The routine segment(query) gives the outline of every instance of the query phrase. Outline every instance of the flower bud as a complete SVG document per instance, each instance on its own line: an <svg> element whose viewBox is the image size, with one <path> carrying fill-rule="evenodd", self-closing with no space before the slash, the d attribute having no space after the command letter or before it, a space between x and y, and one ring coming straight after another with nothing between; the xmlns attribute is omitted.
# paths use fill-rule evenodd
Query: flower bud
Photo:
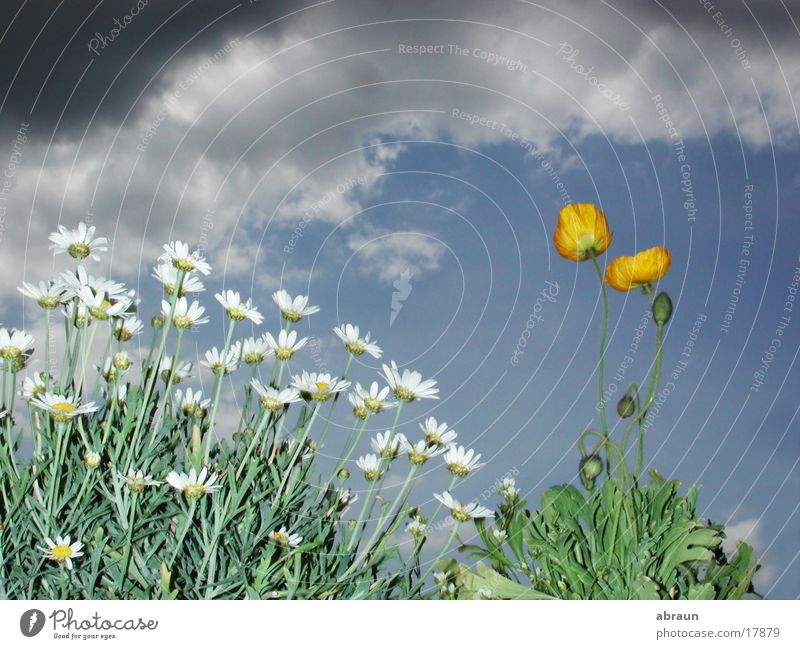
<svg viewBox="0 0 800 649"><path fill-rule="evenodd" d="M626 394L619 401L617 405L617 413L622 419L627 418L635 414L636 406L634 399Z"/></svg>
<svg viewBox="0 0 800 649"><path fill-rule="evenodd" d="M345 480L349 478L350 476L350 472L347 468L343 468L338 471L338 476L341 480Z"/></svg>
<svg viewBox="0 0 800 649"><path fill-rule="evenodd" d="M582 474L589 479L593 479L597 477L602 473L604 464L602 459L596 455L591 455L581 459L580 468Z"/></svg>
<svg viewBox="0 0 800 649"><path fill-rule="evenodd" d="M126 352L120 352L115 354L113 358L113 364L116 369L124 371L130 367L130 360Z"/></svg>
<svg viewBox="0 0 800 649"><path fill-rule="evenodd" d="M653 318L658 325L665 325L670 319L672 312L672 303L668 293L661 291L656 297L653 302L652 307Z"/></svg>
<svg viewBox="0 0 800 649"><path fill-rule="evenodd" d="M100 464L101 458L99 453L90 450L84 454L83 461L85 465L88 469L93 469L97 468Z"/></svg>
<svg viewBox="0 0 800 649"><path fill-rule="evenodd" d="M151 324L153 328L160 328L164 326L165 320L163 316L161 315L155 315L151 320Z"/></svg>

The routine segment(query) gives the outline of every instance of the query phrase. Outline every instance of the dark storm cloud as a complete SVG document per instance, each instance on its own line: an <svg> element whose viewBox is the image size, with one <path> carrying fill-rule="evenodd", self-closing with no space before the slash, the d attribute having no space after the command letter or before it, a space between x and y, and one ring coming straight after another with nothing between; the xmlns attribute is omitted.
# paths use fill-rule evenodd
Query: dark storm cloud
<svg viewBox="0 0 800 649"><path fill-rule="evenodd" d="M158 83L159 69L172 57L180 57L208 49L215 50L234 33L256 28L300 7L299 3L266 1L251 4L227 0L66 0L62 2L39 0L18 0L3 3L0 48L3 64L0 68L1 118L4 125L16 125L27 116L39 133L56 122L64 111L58 131L84 128L87 118L97 110L96 121L114 123L127 113L132 103L149 82Z"/></svg>

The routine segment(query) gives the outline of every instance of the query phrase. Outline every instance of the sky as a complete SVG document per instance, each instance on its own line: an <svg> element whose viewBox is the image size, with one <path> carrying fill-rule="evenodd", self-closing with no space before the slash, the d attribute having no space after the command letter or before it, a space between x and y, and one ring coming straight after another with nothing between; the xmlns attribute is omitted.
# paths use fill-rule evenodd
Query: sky
<svg viewBox="0 0 800 649"><path fill-rule="evenodd" d="M403 411L402 428L409 436L428 415L452 425L462 442L482 453L486 466L459 485L457 497L496 506L496 481L513 474L533 506L548 485L577 481L577 435L598 423L597 355L601 306L594 268L559 258L551 243L558 211L567 202L594 202L603 208L615 237L602 262L660 244L672 250L672 268L658 288L669 292L676 307L665 338L664 377L645 440L647 465L686 485L702 483L699 511L757 549L762 567L755 584L769 598L796 598L800 592L800 489L798 403L800 228L798 221L800 120L794 98L800 95L800 2L783 0L643 2L416 1L389 3L330 0L320 2L99 0L91 3L14 1L5 4L0 32L0 167L0 322L43 335L41 314L15 290L23 280L38 281L68 266L47 251L47 234L61 224L91 223L113 243L91 270L135 286L152 315L159 293L151 269L163 243L177 238L201 246L215 268L201 299L213 318L188 344L195 361L212 345L221 346L224 321L212 295L224 286L252 296L268 319L254 334L280 327L269 295L278 288L309 295L322 311L299 325L313 342L292 361L292 369L341 372L346 358L331 328L346 321L372 332L388 358L438 381L442 399L413 404ZM642 294L611 292L606 384L610 410L630 383L643 381L652 360L654 333ZM411 498L427 509L449 479L440 463L430 463ZM336 457L351 420L343 407L336 413L322 456ZM225 389L222 419L235 426L239 376ZM381 361L357 362L348 379L374 381ZM210 375L197 370L194 383L209 388Z"/></svg>

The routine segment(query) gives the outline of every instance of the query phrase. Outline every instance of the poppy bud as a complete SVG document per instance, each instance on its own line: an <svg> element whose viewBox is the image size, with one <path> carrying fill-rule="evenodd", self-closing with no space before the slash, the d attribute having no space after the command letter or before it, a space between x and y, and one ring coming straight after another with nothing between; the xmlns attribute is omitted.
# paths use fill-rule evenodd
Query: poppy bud
<svg viewBox="0 0 800 649"><path fill-rule="evenodd" d="M670 319L672 312L672 303L668 294L662 291L662 292L658 294L653 302L652 307L653 318L658 325L665 325Z"/></svg>
<svg viewBox="0 0 800 649"><path fill-rule="evenodd" d="M589 480L593 480L596 478L602 473L604 464L602 459L596 455L591 455L582 459L580 463L580 471L582 475Z"/></svg>
<svg viewBox="0 0 800 649"><path fill-rule="evenodd" d="M629 396L625 395L619 401L617 405L617 410L618 414L622 419L627 418L631 416L635 413L636 408L634 399Z"/></svg>

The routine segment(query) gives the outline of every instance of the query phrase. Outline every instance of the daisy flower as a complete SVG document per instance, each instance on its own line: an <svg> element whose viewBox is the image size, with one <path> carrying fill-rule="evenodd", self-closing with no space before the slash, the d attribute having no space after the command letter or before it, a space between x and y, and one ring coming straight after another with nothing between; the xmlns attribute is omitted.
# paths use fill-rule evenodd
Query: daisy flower
<svg viewBox="0 0 800 649"><path fill-rule="evenodd" d="M62 313L67 320L73 323L76 328L83 328L89 323L89 315L87 306L81 303L77 303L70 302L62 309Z"/></svg>
<svg viewBox="0 0 800 649"><path fill-rule="evenodd" d="M344 489L337 492L339 504L343 507L352 504L358 500L359 498L358 494L356 494L350 489Z"/></svg>
<svg viewBox="0 0 800 649"><path fill-rule="evenodd" d="M392 432L387 430L383 433L378 433L371 441L371 447L380 457L391 460L396 458L405 447L402 443L405 439L404 435L398 434L393 437Z"/></svg>
<svg viewBox="0 0 800 649"><path fill-rule="evenodd" d="M255 378L251 380L250 384L259 397L261 407L276 413L280 411L288 404L297 402L301 400L299 393L294 388L287 388L279 390L271 386L265 386Z"/></svg>
<svg viewBox="0 0 800 649"><path fill-rule="evenodd" d="M32 336L22 331L15 329L9 330L3 327L0 331L0 359L2 359L4 368L6 362L10 363L14 370L22 369L34 350L33 345L34 340Z"/></svg>
<svg viewBox="0 0 800 649"><path fill-rule="evenodd" d="M281 361L288 361L293 357L294 353L305 346L308 340L307 336L297 341L298 335L296 331L291 331L281 330L278 336L277 340L268 332L263 336L267 346L268 353L274 354L277 359Z"/></svg>
<svg viewBox="0 0 800 649"><path fill-rule="evenodd" d="M24 400L29 401L43 394L46 390L45 382L42 377L42 374L37 372L31 377L25 377L19 394Z"/></svg>
<svg viewBox="0 0 800 649"><path fill-rule="evenodd" d="M364 472L365 479L370 482L377 480L381 476L380 467L380 459L374 454L366 454L368 455L360 456L356 463L359 468Z"/></svg>
<svg viewBox="0 0 800 649"><path fill-rule="evenodd" d="M57 232L51 233L48 238L53 244L49 247L56 255L66 253L79 261L89 256L97 262L101 258L95 253L107 251L108 238L102 237L94 238L95 226L88 226L81 221L76 230L70 230L60 224Z"/></svg>
<svg viewBox="0 0 800 649"><path fill-rule="evenodd" d="M27 297L34 299L41 308L47 310L52 310L60 306L62 299L62 288L53 282L48 282L40 281L38 287L34 285L24 282L22 286L17 290Z"/></svg>
<svg viewBox="0 0 800 649"><path fill-rule="evenodd" d="M403 451L407 453L410 461L414 464L421 465L425 464L428 460L445 452L446 448L433 445L428 445L425 440L421 440L412 445L407 439L403 438L402 442Z"/></svg>
<svg viewBox="0 0 800 649"><path fill-rule="evenodd" d="M515 500L519 495L519 489L515 485L515 479L508 477L503 479L502 484L498 492L500 495L508 500Z"/></svg>
<svg viewBox="0 0 800 649"><path fill-rule="evenodd" d="M162 284L165 294L172 296L175 291L178 279L178 269L169 264L160 264L155 267L153 276ZM203 283L197 277L190 273L184 275L181 285L178 290L178 297L182 297L188 293L199 293L205 290Z"/></svg>
<svg viewBox="0 0 800 649"><path fill-rule="evenodd" d="M83 265L79 265L76 272L68 271L61 272L60 281L56 284L63 290L62 303L79 296L83 287L88 287L96 294L108 295L109 299L126 296L127 291L124 284L115 282L101 277L96 277L89 274Z"/></svg>
<svg viewBox="0 0 800 649"><path fill-rule="evenodd" d="M87 469L94 469L99 466L101 461L101 457L99 453L95 451L89 450L83 455L83 462Z"/></svg>
<svg viewBox="0 0 800 649"><path fill-rule="evenodd" d="M97 320L103 321L107 320L111 317L119 316L127 310L131 303L129 297L115 297L115 300L107 299L106 294L98 292L94 292L89 286L83 286L79 291L78 296L80 300L86 307L90 315Z"/></svg>
<svg viewBox="0 0 800 649"><path fill-rule="evenodd" d="M501 544L504 542L507 537L507 531L496 528L492 528L492 534L495 540L496 541Z"/></svg>
<svg viewBox="0 0 800 649"><path fill-rule="evenodd" d="M84 547L82 543L77 541L72 543L69 535L65 537L57 536L55 542L47 536L44 540L48 548L40 548L46 558L54 561L58 563L65 563L67 570L72 570L72 559L83 556L82 548Z"/></svg>
<svg viewBox="0 0 800 649"><path fill-rule="evenodd" d="M185 297L181 297L176 300L172 317L173 325L178 329L188 329L197 325L208 323L209 319L203 316L205 309L195 300L190 305ZM166 319L172 310L171 303L162 300L162 314Z"/></svg>
<svg viewBox="0 0 800 649"><path fill-rule="evenodd" d="M365 353L369 353L374 358L380 358L382 354L382 350L374 342L370 342L370 335L369 331L363 339L359 337L359 327L351 324L345 324L334 328L334 332L344 344L347 351L354 356L359 356Z"/></svg>
<svg viewBox="0 0 800 649"><path fill-rule="evenodd" d="M425 439L428 444L436 446L448 446L456 439L457 433L453 430L448 430L447 423L443 421L440 425L434 417L430 417L424 422L419 425L425 435Z"/></svg>
<svg viewBox="0 0 800 649"><path fill-rule="evenodd" d="M281 289L273 294L273 300L280 310L283 318L289 322L295 323L300 321L302 317L310 315L319 312L319 306L308 306L309 297L300 295L292 298L286 290Z"/></svg>
<svg viewBox="0 0 800 649"><path fill-rule="evenodd" d="M291 534L287 532L286 528L282 526L279 530L270 532L268 535L269 539L278 544L287 547L296 548L301 542L303 537L293 533Z"/></svg>
<svg viewBox="0 0 800 649"><path fill-rule="evenodd" d="M182 472L172 471L167 475L166 480L176 491L181 492L189 499L198 499L207 493L213 493L222 487L219 485L215 485L218 475L214 473L209 474L206 467L203 467L199 475L193 467L188 474Z"/></svg>
<svg viewBox="0 0 800 649"><path fill-rule="evenodd" d="M31 400L31 405L46 411L53 415L54 419L58 422L64 423L78 416L95 412L99 409L92 401L79 406L74 396L63 396L48 392L44 394Z"/></svg>
<svg viewBox="0 0 800 649"><path fill-rule="evenodd" d="M247 319L251 320L254 324L259 325L263 322L263 317L258 310L252 303L252 299L248 298L246 302L242 300L240 294L231 290L227 290L220 293L215 294L215 297L225 310L228 317L233 320L240 321Z"/></svg>
<svg viewBox="0 0 800 649"><path fill-rule="evenodd" d="M405 529L409 533L416 539L422 538L425 534L427 530L427 525L425 521L420 516L415 516L408 524Z"/></svg>
<svg viewBox="0 0 800 649"><path fill-rule="evenodd" d="M143 331L144 327L142 321L135 317L124 317L117 320L114 326L114 337L121 342L126 342Z"/></svg>
<svg viewBox="0 0 800 649"><path fill-rule="evenodd" d="M437 382L431 379L423 381L420 373L406 369L401 374L395 362L391 361L391 366L382 365L383 374L387 382L394 392L395 397L400 401L411 402L415 400L424 398L437 399L439 390L435 387Z"/></svg>
<svg viewBox="0 0 800 649"><path fill-rule="evenodd" d="M482 454L475 454L473 449L466 450L464 446L458 446L452 445L444 454L443 459L450 473L457 477L461 478L465 477L471 472L476 470L484 465L478 462Z"/></svg>
<svg viewBox="0 0 800 649"><path fill-rule="evenodd" d="M175 408L180 410L188 417L193 417L200 418L211 403L211 399L203 399L203 393L199 390L193 391L190 386L185 393L179 389L174 393L173 401Z"/></svg>
<svg viewBox="0 0 800 649"><path fill-rule="evenodd" d="M334 394L342 391L349 387L350 382L334 378L330 374L324 373L310 373L303 371L302 375L296 375L293 377L292 386L297 389L304 398L322 402L326 401Z"/></svg>
<svg viewBox="0 0 800 649"><path fill-rule="evenodd" d="M193 271L197 271L207 276L211 271L211 267L200 254L197 250L190 252L188 244L180 241L176 241L168 244L164 244L163 248L165 252L159 257L159 261L170 264L177 269L189 273Z"/></svg>
<svg viewBox="0 0 800 649"><path fill-rule="evenodd" d="M145 475L141 469L135 471L131 468L128 472L127 476L123 476L123 474L118 473L119 478L124 481L131 492L136 493L142 492L145 488L153 486L158 486L163 483L152 479L151 475Z"/></svg>
<svg viewBox="0 0 800 649"><path fill-rule="evenodd" d="M494 517L493 511L474 502L463 504L453 498L449 492L446 491L441 494L434 494L435 498L450 510L451 515L453 519L459 522L465 522L475 518L479 518Z"/></svg>
<svg viewBox="0 0 800 649"><path fill-rule="evenodd" d="M168 383L170 379L170 374L172 374L172 383L176 385L189 378L192 368L192 363L188 362L179 364L177 367L173 368L173 359L169 356L164 356L160 362L159 371L160 375L165 383Z"/></svg>
<svg viewBox="0 0 800 649"><path fill-rule="evenodd" d="M215 347L205 353L205 360L201 361L201 364L210 369L215 374L222 372L226 375L234 372L238 368L239 356L237 346L233 346L226 354L226 358L224 364L222 358L222 353Z"/></svg>
<svg viewBox="0 0 800 649"><path fill-rule="evenodd" d="M269 346L263 337L256 338L250 337L242 340L242 347L241 358L244 363L250 366L256 366L262 363L270 352Z"/></svg>
<svg viewBox="0 0 800 649"><path fill-rule="evenodd" d="M362 420L366 420L371 414L365 404L364 399L353 392L348 393L348 399L353 407L353 413L356 418Z"/></svg>
<svg viewBox="0 0 800 649"><path fill-rule="evenodd" d="M393 408L397 406L397 402L391 402L386 400L391 389L387 386L380 388L378 384L375 380L371 385L368 391L357 382L354 389L356 395L362 399L365 406L371 413L376 414L384 410Z"/></svg>

